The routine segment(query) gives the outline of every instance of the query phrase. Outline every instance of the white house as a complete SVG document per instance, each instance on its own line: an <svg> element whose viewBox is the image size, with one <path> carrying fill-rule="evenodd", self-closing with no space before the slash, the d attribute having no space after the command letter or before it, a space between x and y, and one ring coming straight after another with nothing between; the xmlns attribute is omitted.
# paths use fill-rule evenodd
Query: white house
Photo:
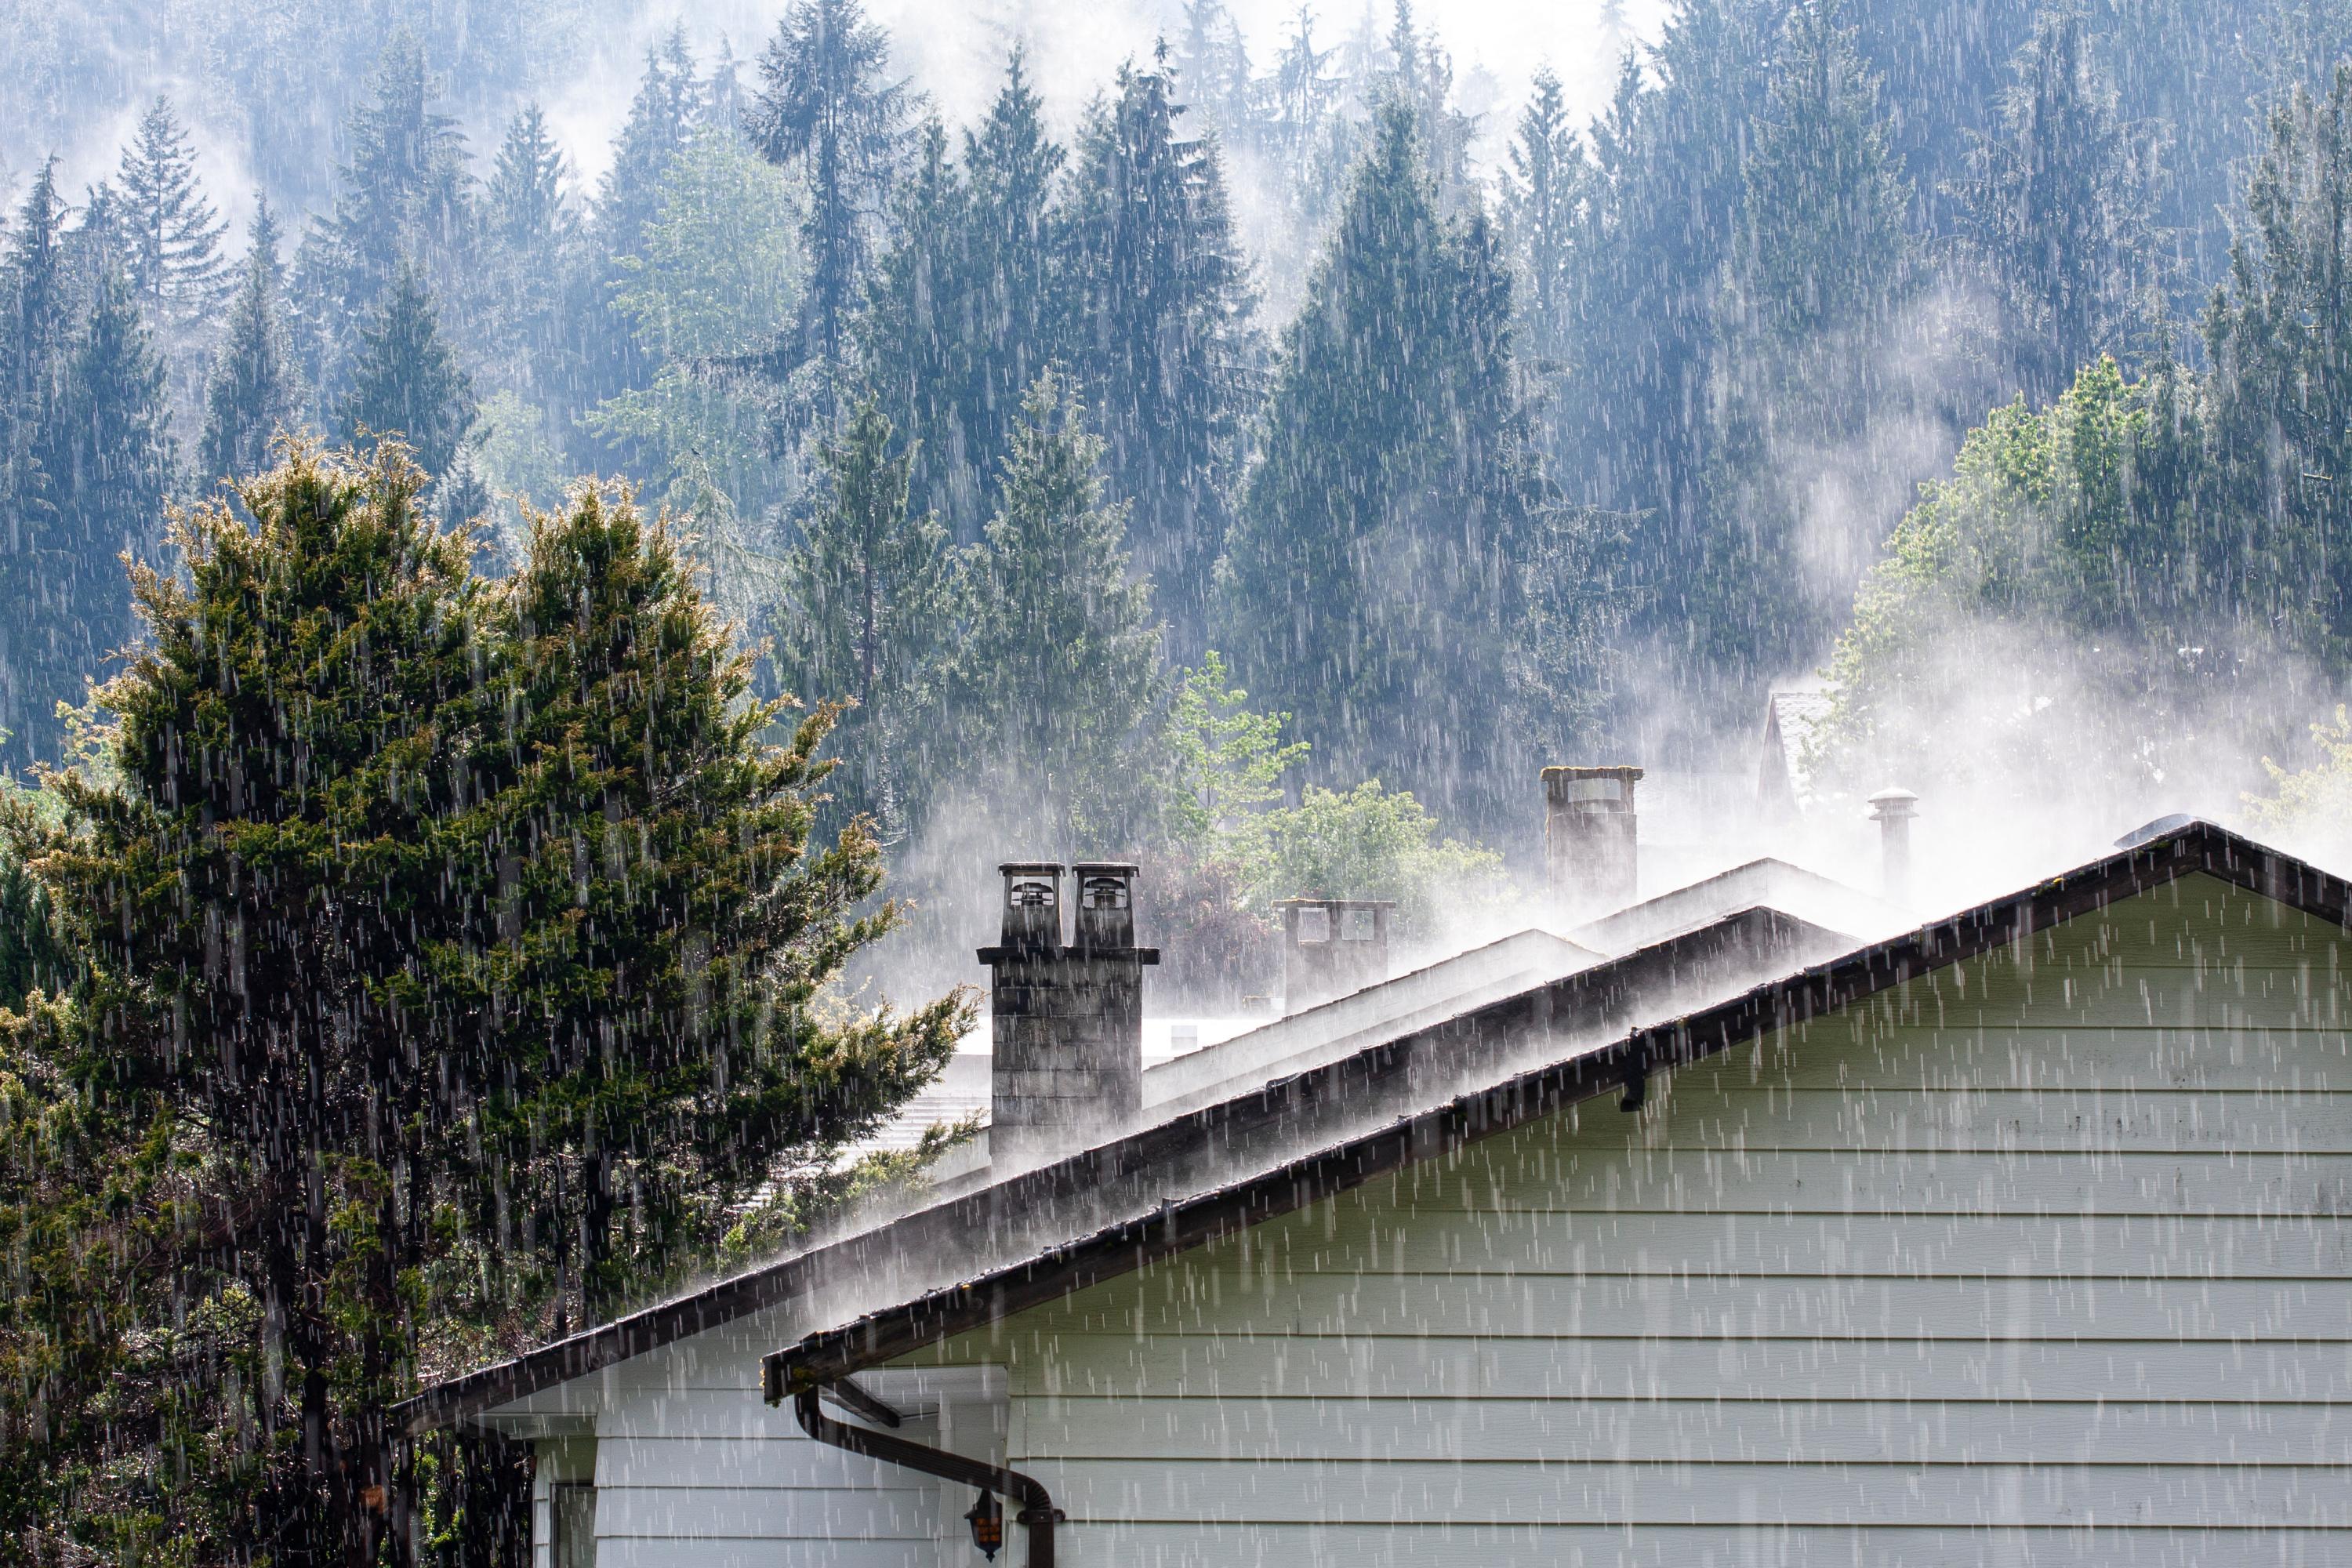
<svg viewBox="0 0 2352 1568"><path fill-rule="evenodd" d="M537 1445L541 1562L614 1568L969 1563L981 1482L1004 1503L1005 1561L1095 1564L1811 1564L2352 1563L2352 1072L2345 1002L2352 887L2203 822L2188 822L2015 894L1875 942L1769 908L1684 907L1688 922L1620 921L1641 946L1568 943L1460 986L1423 976L1381 1026L1370 1004L1271 1053L1236 1037L1223 1085L1201 1064L1069 1149L1024 1163L977 1156L919 1210L430 1391L406 1411L413 1426L475 1421Z"/></svg>

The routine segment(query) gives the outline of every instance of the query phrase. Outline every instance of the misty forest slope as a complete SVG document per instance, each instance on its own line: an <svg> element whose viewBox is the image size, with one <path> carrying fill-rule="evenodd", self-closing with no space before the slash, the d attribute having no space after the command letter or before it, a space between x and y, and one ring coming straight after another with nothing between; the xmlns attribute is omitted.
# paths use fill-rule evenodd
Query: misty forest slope
<svg viewBox="0 0 2352 1568"><path fill-rule="evenodd" d="M1473 115L1435 7L1307 9L1265 36L1209 0L1133 5L1133 55L1077 94L1036 79L1060 7L994 5L982 107L961 116L860 0L783 0L652 34L594 137L567 110L648 21L623 0L453 5L0 0L0 1555L38 1563L514 1562L520 1461L486 1438L404 1440L383 1413L425 1379L605 1317L648 1293L783 1245L850 1195L920 1164L844 1154L937 1071L970 1012L961 994L895 1008L859 985L877 943L941 902L1003 847L1145 859L1176 993L1262 991L1270 902L1297 892L1398 899L1402 930L1433 919L1432 887L1497 900L1534 766L1570 759L1745 770L1756 713L1776 684L1830 684L1810 765L1828 798L1905 778L1993 781L2011 797L2177 780L2193 754L2248 789L2340 700L2352 656L2352 0L1683 0L1653 26L1598 0L1592 35L1624 56L1613 92L1580 105L1549 68L1504 112ZM2352 745L2342 718L2269 810L2343 819Z"/></svg>

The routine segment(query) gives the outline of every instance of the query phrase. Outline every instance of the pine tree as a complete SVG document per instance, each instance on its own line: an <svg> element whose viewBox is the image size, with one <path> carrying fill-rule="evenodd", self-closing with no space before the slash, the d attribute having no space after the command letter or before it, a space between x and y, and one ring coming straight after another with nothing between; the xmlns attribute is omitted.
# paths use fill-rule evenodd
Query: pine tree
<svg viewBox="0 0 2352 1568"><path fill-rule="evenodd" d="M813 1184L942 1066L970 1013L959 996L902 1014L886 1008L844 1020L809 1004L852 953L898 922L895 905L868 903L883 879L877 841L855 822L826 845L812 839L833 710L820 707L781 747L765 742L787 704L751 698L751 661L695 586L696 569L662 522L648 523L623 499L584 489L558 514L535 520L524 563L498 596L494 626L511 659L493 695L505 720L486 739L513 775L494 798L479 863L494 866L499 892L480 910L477 952L459 956L468 1005L509 1019L473 1070L509 1075L482 1116L488 1151L472 1194L485 1222L516 1197L546 1212L546 1235L582 1237L581 1254L557 1259L589 1322L716 1251L719 1237L762 1186ZM583 871L574 846L599 845L598 864Z"/></svg>
<svg viewBox="0 0 2352 1568"><path fill-rule="evenodd" d="M1486 727L1467 735L1457 721L1461 692L1502 690L1517 570L1536 483L1512 355L1509 277L1491 228L1477 213L1462 226L1446 223L1421 155L1412 107L1392 100L1381 110L1372 152L1357 169L1338 226L1307 288L1308 305L1286 333L1267 401L1260 457L1244 487L1233 539L1222 639L1254 691L1297 715L1321 766L1344 780L1375 776L1478 816L1500 741Z"/></svg>
<svg viewBox="0 0 2352 1568"><path fill-rule="evenodd" d="M1898 411L1882 349L1910 286L1910 197L1877 110L1876 85L1829 0L1810 0L1791 12L1774 56L1769 105L1751 132L1738 221L1726 270L1714 396L1719 422L1709 500L1709 528L1685 577L1691 643L1717 664L1763 677L1812 652L1845 605L1878 543L1879 520L1859 506L1819 511L1811 498L1845 465L1869 467L1869 429Z"/></svg>
<svg viewBox="0 0 2352 1568"><path fill-rule="evenodd" d="M79 700L81 675L98 677L103 658L128 641L131 605L122 561L146 558L161 536L164 500L173 486L175 458L165 403L165 372L127 279L110 271L65 363L59 407L44 443L43 464L53 481L63 559L47 592L58 596L61 628L77 647L58 697Z"/></svg>
<svg viewBox="0 0 2352 1568"><path fill-rule="evenodd" d="M833 385L845 361L849 323L864 286L876 233L900 157L908 103L905 85L888 78L888 37L867 18L861 0L796 0L760 61L761 90L747 121L752 140L772 162L797 165L807 184L810 204L803 230L810 270L786 374L811 363L817 368L817 409L829 418L839 404Z"/></svg>
<svg viewBox="0 0 2352 1568"><path fill-rule="evenodd" d="M56 422L70 325L64 253L65 209L57 197L53 160L38 171L10 230L0 294L6 313L0 322L0 502L8 509L5 555L0 555L0 588L21 613L0 623L0 722L12 760L49 752L55 734L54 700L75 693L60 689L59 653L71 657L70 628L55 625L50 570L68 570L58 556L54 479L44 465L44 447Z"/></svg>
<svg viewBox="0 0 2352 1568"><path fill-rule="evenodd" d="M448 468L472 423L475 408L471 382L441 333L437 311L415 269L402 268L363 332L340 417L344 438L361 446L375 437L398 436L427 476L437 479Z"/></svg>
<svg viewBox="0 0 2352 1568"><path fill-rule="evenodd" d="M1450 213L1465 205L1470 191L1468 152L1475 128L1470 119L1454 107L1452 100L1453 70L1451 59L1432 33L1424 35L1417 26L1410 0L1392 0L1391 24L1388 38L1387 91L1412 106L1419 123L1425 161L1433 174L1442 206Z"/></svg>
<svg viewBox="0 0 2352 1568"><path fill-rule="evenodd" d="M226 227L201 190L189 138L166 98L158 96L141 118L132 145L124 152L120 174L121 217L128 245L123 265L135 299L152 327L177 329L204 320L228 290L230 271L220 245Z"/></svg>
<svg viewBox="0 0 2352 1568"><path fill-rule="evenodd" d="M1180 658L1200 657L1213 564L1223 551L1228 521L1225 498L1238 456L1242 406L1257 345L1250 333L1246 265L1234 238L1216 144L1178 139L1169 76L1126 68L1120 72L1118 94L1089 120L1080 137L1080 163L1061 224L1066 264L1072 362L1106 446L1106 474L1116 493L1135 498L1129 529L1139 569L1152 578Z"/></svg>
<svg viewBox="0 0 2352 1568"><path fill-rule="evenodd" d="M898 188L896 243L877 260L865 309L856 324L861 378L910 444L910 486L919 506L950 521L951 532L968 537L977 533L991 455L971 426L982 373L974 361L993 349L976 331L978 280L971 192L962 173L950 159L946 130L934 119L922 131L916 164Z"/></svg>
<svg viewBox="0 0 2352 1568"><path fill-rule="evenodd" d="M579 225L568 186L570 170L536 103L528 105L510 121L484 197L487 286L497 338L515 373L512 380L547 404L576 380L578 347L572 317L586 301L580 297Z"/></svg>
<svg viewBox="0 0 2352 1568"><path fill-rule="evenodd" d="M241 281L232 302L206 395L206 417L200 447L201 477L209 480L255 476L270 465L270 442L281 432L294 432L300 423L303 398L293 349L282 318L277 227L265 200L257 202Z"/></svg>
<svg viewBox="0 0 2352 1568"><path fill-rule="evenodd" d="M1675 16L1646 62L1628 57L1614 100L1592 128L1595 171L1589 228L1571 290L1570 342L1550 421L1559 477L1574 501L1643 518L1627 563L1643 613L1632 630L1675 637L1686 618L1680 582L1687 564L1703 549L1705 481L1712 440L1709 395L1719 284L1742 195L1741 149L1762 103L1779 0L1696 0Z"/></svg>
<svg viewBox="0 0 2352 1568"><path fill-rule="evenodd" d="M2342 216L2352 209L2352 65L2339 65L2326 97L2298 89L2272 117L2267 146L2250 173L2244 197L2248 222L2232 248L2230 276L2209 305L2202 331L2213 369L2207 387L2208 470L2203 514L2212 521L2197 548L2203 577L2239 589L2231 615L2250 641L2282 636L2293 646L2318 651L2331 669L2352 666L2352 554L2342 542L2352 536L2352 235Z"/></svg>
<svg viewBox="0 0 2352 1568"><path fill-rule="evenodd" d="M1048 371L1028 390L1005 462L1002 499L973 565L972 620L957 668L952 704L967 727L966 744L973 755L1014 767L1034 804L1034 827L1074 844L1112 830L1111 819L1140 785L1113 765L1121 749L1132 744L1157 692L1160 633L1152 620L1149 584L1132 579L1125 540L1126 504L1107 500L1098 469L1103 443L1085 428L1083 409L1059 375Z"/></svg>
<svg viewBox="0 0 2352 1568"><path fill-rule="evenodd" d="M333 267L334 302L349 323L362 319L390 289L404 268L423 269L446 291L467 278L463 268L473 216L464 139L452 118L434 109L435 89L420 43L404 31L386 45L371 82L371 97L354 110L349 129L350 159L341 172L333 213L322 225Z"/></svg>
<svg viewBox="0 0 2352 1568"><path fill-rule="evenodd" d="M612 301L630 279L629 259L642 253L646 231L659 217L666 180L674 162L692 139L700 113L695 65L682 25L674 26L658 49L649 49L626 122L614 142L612 159L598 188L589 243L592 254L580 273L566 312L580 324L578 349L582 367L572 396L583 410L651 381L660 367L659 356L639 342L632 322ZM583 462L606 457L583 437L576 450Z"/></svg>
<svg viewBox="0 0 2352 1568"><path fill-rule="evenodd" d="M2161 297L2152 228L2154 158L2147 138L2117 123L2112 92L2099 80L2087 56L2082 19L2070 14L2045 13L2011 65L2015 81L2002 99L1998 133L1978 139L1959 190L1961 231L2001 317L2000 347L2032 403L2051 402L2103 353L2129 357L2152 330L2151 303Z"/></svg>
<svg viewBox="0 0 2352 1568"><path fill-rule="evenodd" d="M566 189L569 173L567 163L549 132L543 113L535 102L527 105L511 121L499 152L486 195L487 230L495 241L515 254L558 248L569 237L575 221Z"/></svg>
<svg viewBox="0 0 2352 1568"><path fill-rule="evenodd" d="M786 654L793 688L814 698L854 702L835 731L846 774L840 786L850 810L870 813L891 833L921 817L929 787L945 771L940 666L954 625L955 554L944 527L931 515L915 515L908 506L912 454L890 455L895 431L877 403L869 398L855 409L843 433L820 447L827 492L807 522L785 570L791 645Z"/></svg>
<svg viewBox="0 0 2352 1568"><path fill-rule="evenodd" d="M1538 70L1508 153L1510 170L1504 182L1503 217L1515 258L1526 286L1520 300L1527 357L1537 364L1557 370L1568 355L1575 262L1585 226L1592 173L1582 145L1570 121L1559 79L1547 67Z"/></svg>
<svg viewBox="0 0 2352 1568"><path fill-rule="evenodd" d="M1009 62L1005 82L981 128L964 137L961 169L945 164L943 138L927 132L922 163L905 187L900 240L878 265L859 335L863 375L917 447L916 490L960 538L975 537L995 500L999 463L1024 393L1056 354L1061 321L1055 294L1047 202L1066 153L1047 137L1018 51Z"/></svg>
<svg viewBox="0 0 2352 1568"><path fill-rule="evenodd" d="M600 186L596 212L596 241L607 259L637 254L645 228L658 215L661 183L673 159L688 144L698 121L695 66L682 24L673 27L659 49L649 49L628 117L614 144L613 158Z"/></svg>
<svg viewBox="0 0 2352 1568"><path fill-rule="evenodd" d="M1255 144L1266 131L1260 113L1260 90L1255 79L1244 37L1223 0L1185 0L1181 39L1171 72L1161 58L1161 75L1172 75L1192 85L1192 100L1185 107L1204 119L1229 143Z"/></svg>

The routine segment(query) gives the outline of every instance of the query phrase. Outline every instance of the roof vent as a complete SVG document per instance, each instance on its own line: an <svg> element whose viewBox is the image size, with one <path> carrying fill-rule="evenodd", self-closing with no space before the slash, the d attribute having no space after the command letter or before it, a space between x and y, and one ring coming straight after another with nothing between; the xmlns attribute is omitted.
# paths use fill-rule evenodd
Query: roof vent
<svg viewBox="0 0 2352 1568"><path fill-rule="evenodd" d="M2161 816L2130 831L2115 841L2115 847L2121 849L2136 848L2155 839L2192 826L2198 820L2193 815L2176 813Z"/></svg>
<svg viewBox="0 0 2352 1568"><path fill-rule="evenodd" d="M1882 845L1882 896L1890 902L1900 904L1908 900L1910 873L1909 822L1916 816L1918 798L1912 791L1892 786L1868 797L1870 817L1880 824Z"/></svg>

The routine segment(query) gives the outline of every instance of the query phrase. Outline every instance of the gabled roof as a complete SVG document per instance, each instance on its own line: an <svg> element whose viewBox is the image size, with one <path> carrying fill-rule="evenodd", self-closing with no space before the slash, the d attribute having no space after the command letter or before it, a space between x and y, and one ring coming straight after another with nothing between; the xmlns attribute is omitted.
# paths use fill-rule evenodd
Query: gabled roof
<svg viewBox="0 0 2352 1568"><path fill-rule="evenodd" d="M1825 927L1864 937L1878 937L1911 923L1903 911L1886 902L1790 862L1764 857L1654 895L1570 930L1572 941L1604 953L1622 954L1745 908L1769 907Z"/></svg>
<svg viewBox="0 0 2352 1568"><path fill-rule="evenodd" d="M396 1418L414 1433L472 1418L760 1311L786 1306L817 1324L836 1300L863 1312L891 1279L921 1280L920 1288L982 1276L1002 1266L1006 1247L1024 1257L1097 1233L1108 1215L1160 1211L1171 1197L1213 1187L1242 1155L1266 1165L1361 1134L1458 1089L1462 1075L1496 1072L1449 1037L1442 1054L1414 1048L1454 1026L1448 1018L1415 1015L1393 1035L1369 1040L1343 1058L1242 1086L1206 1107L1185 1096L1164 1119L1093 1149L946 1196L915 1212L435 1386L398 1407ZM1662 1015L1692 994L1723 995L1851 944L1850 939L1768 910L1752 910L1507 996L1467 999L1468 1016L1507 1015L1530 1022L1538 1016L1597 1040Z"/></svg>
<svg viewBox="0 0 2352 1568"><path fill-rule="evenodd" d="M765 1358L762 1388L772 1402L814 1387L1300 1208L1645 1079L1650 1072L1698 1061L1766 1034L1850 1005L1901 984L2029 938L2032 934L2200 872L2342 927L2352 922L2352 887L2308 865L2201 821L2194 820L2042 884L1753 988L1689 1016L1658 1022L1436 1102L1373 1130L1244 1175L967 1279L814 1332ZM1545 989L1549 994L1601 971L1589 971ZM1448 1049L1460 1050L1464 1030L1449 1030Z"/></svg>

